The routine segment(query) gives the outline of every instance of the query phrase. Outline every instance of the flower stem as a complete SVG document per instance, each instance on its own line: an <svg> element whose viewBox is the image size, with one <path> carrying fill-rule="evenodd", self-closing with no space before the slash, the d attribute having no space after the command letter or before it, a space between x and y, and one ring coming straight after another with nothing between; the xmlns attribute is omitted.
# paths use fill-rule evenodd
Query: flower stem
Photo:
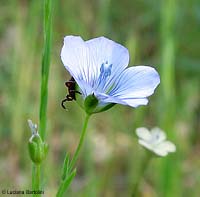
<svg viewBox="0 0 200 197"><path fill-rule="evenodd" d="M85 119L81 134L78 146L77 147L73 157L70 163L69 162L69 167L65 170L67 170L66 174L66 178L63 180L62 180L57 193L56 196L57 197L62 197L65 192L69 186L74 177L76 173L76 169L75 171L74 167L77 161L79 153L80 153L81 147L82 147L86 132L86 131L88 124L90 116L90 115L87 114L85 118Z"/></svg>
<svg viewBox="0 0 200 197"><path fill-rule="evenodd" d="M32 189L35 191L39 191L40 189L40 165L37 165L33 163L32 172ZM37 197L35 196L39 197L42 195L39 194L33 194L33 197Z"/></svg>
<svg viewBox="0 0 200 197"><path fill-rule="evenodd" d="M81 136L79 142L79 143L76 150L74 155L70 163L69 167L69 171L71 171L73 169L76 162L78 158L78 156L80 152L85 136L88 123L90 117L91 116L87 114L85 118L84 124L82 129Z"/></svg>
<svg viewBox="0 0 200 197"><path fill-rule="evenodd" d="M145 155L144 160L143 158L142 162L140 166L142 167L140 167L137 179L133 187L132 195L130 196L135 197L140 196L139 193L139 187L142 179L147 168L152 157L152 153L147 152Z"/></svg>

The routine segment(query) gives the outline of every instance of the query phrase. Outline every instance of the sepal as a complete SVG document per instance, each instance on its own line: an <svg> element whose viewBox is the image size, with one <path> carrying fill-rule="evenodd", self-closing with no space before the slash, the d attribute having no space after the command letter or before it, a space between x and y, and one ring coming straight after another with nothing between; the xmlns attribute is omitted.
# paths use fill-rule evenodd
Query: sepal
<svg viewBox="0 0 200 197"><path fill-rule="evenodd" d="M95 110L98 104L98 100L95 96L94 94L90 95L85 98L84 104L84 108L87 114L90 114L95 113Z"/></svg>

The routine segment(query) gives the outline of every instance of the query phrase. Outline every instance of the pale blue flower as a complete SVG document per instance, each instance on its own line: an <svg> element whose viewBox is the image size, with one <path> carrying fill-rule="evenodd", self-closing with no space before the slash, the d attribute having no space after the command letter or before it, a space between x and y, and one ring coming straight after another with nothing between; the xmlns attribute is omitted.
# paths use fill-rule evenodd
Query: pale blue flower
<svg viewBox="0 0 200 197"><path fill-rule="evenodd" d="M170 141L166 140L166 133L162 130L160 128L156 127L150 130L149 131L146 127L136 128L136 133L139 138L138 142L143 146L152 152L159 156L166 156L168 153L177 151L176 150L176 146Z"/></svg>
<svg viewBox="0 0 200 197"><path fill-rule="evenodd" d="M95 38L87 41L82 40L82 38L78 36L66 36L64 39L64 45L61 51L61 58L64 65L79 86L81 94L84 99L88 96L93 94L98 100L99 106L104 106L110 103L116 103L136 107L140 105L146 105L148 101L147 97L153 94L155 89L160 82L159 74L157 72L154 68L147 66L136 66L127 68L129 61L129 53L127 49L121 45L111 40L104 37Z"/></svg>

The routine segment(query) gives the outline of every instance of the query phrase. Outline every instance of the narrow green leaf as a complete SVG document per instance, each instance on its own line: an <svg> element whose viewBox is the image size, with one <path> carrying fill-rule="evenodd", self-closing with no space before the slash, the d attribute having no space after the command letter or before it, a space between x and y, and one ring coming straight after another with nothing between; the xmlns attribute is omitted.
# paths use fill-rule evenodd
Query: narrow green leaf
<svg viewBox="0 0 200 197"><path fill-rule="evenodd" d="M41 136L42 140L44 140L46 131L46 115L47 111L48 93L48 83L49 73L50 63L51 51L52 27L52 0L45 0L44 3L44 46L42 59L42 63L41 74L42 72L41 79L41 87L40 92L41 90L40 99L40 110L39 114L40 120L39 128L39 132Z"/></svg>
<svg viewBox="0 0 200 197"><path fill-rule="evenodd" d="M67 178L64 182L63 187L64 191L65 193L65 191L68 187L71 182L75 176L76 174L76 169L74 169L70 175L68 178L67 176Z"/></svg>
<svg viewBox="0 0 200 197"><path fill-rule="evenodd" d="M76 174L76 169L74 169L70 175L63 181L62 182L62 183L59 188L58 193L57 192L56 197L62 197L63 195L66 191L70 184L74 178Z"/></svg>
<svg viewBox="0 0 200 197"><path fill-rule="evenodd" d="M70 161L69 154L67 153L64 160L62 170L62 180L64 181L65 180L67 175L69 171L69 163L70 163L69 159Z"/></svg>

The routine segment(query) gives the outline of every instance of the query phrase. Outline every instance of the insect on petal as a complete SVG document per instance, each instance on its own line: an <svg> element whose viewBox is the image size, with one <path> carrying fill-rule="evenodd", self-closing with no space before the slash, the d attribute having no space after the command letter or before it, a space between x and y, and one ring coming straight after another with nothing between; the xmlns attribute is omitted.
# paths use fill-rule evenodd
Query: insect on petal
<svg viewBox="0 0 200 197"><path fill-rule="evenodd" d="M64 39L64 44L61 51L61 59L65 67L70 73L73 77L77 83L79 87L80 87L84 94L86 94L90 89L88 86L89 78L88 71L89 73L88 63L90 59L89 50L85 44L81 37L77 36L66 36Z"/></svg>
<svg viewBox="0 0 200 197"><path fill-rule="evenodd" d="M99 78L103 69L101 71L102 65L107 65L111 67L110 71L109 78L104 76L103 80L103 86L100 90L106 90L121 73L127 66L129 61L129 54L127 49L121 45L115 42L104 37L95 38L85 42L81 37L77 36L66 36L64 39L64 45L61 51L61 58L63 63L65 67L70 73L74 78L77 83L82 90L85 95L85 97L93 93L94 89L98 89Z"/></svg>
<svg viewBox="0 0 200 197"><path fill-rule="evenodd" d="M157 72L154 68L147 66L139 66L127 68L129 60L129 52L125 47L105 37L100 37L85 41L80 36L66 36L64 39L64 44L61 51L61 58L65 67L72 76L79 87L83 99L87 99L87 96L93 95L99 100L97 108L98 108L99 112L101 107L105 108L106 105L115 104L115 103L137 107L141 105L146 105L148 101L147 97L153 94L154 91L160 82L159 76Z"/></svg>

